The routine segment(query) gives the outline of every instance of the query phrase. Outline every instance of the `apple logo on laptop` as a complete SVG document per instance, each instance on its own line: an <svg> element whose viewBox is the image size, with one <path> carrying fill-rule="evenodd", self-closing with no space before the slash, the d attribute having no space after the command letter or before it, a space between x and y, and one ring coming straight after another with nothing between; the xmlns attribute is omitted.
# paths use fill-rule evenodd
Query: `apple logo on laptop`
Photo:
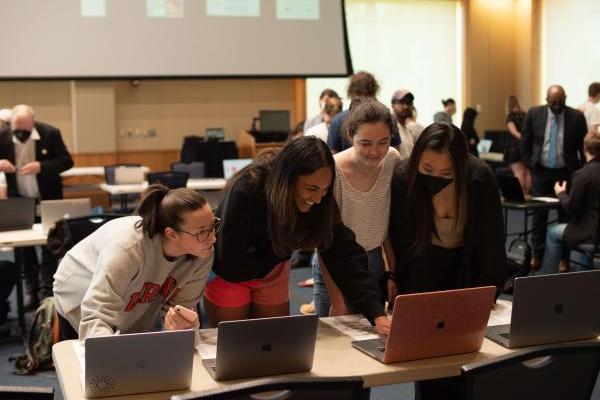
<svg viewBox="0 0 600 400"><path fill-rule="evenodd" d="M270 343L268 343L261 346L261 350L267 352L271 352L272 350L272 344Z"/></svg>
<svg viewBox="0 0 600 400"><path fill-rule="evenodd" d="M563 314L564 310L564 305L563 303L559 303L554 306L554 313L558 315Z"/></svg>
<svg viewBox="0 0 600 400"><path fill-rule="evenodd" d="M445 327L445 321L443 320L441 320L437 322L436 326L437 330L443 330Z"/></svg>

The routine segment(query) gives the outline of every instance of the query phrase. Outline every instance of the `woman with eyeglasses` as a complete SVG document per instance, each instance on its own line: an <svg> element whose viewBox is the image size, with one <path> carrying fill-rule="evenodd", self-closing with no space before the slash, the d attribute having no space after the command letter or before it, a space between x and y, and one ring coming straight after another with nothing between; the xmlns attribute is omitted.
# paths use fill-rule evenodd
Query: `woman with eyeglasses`
<svg viewBox="0 0 600 400"><path fill-rule="evenodd" d="M293 250L311 251L317 249L333 280L356 312L363 313L381 334L389 332L389 323L380 300L380 293L377 283L368 268L367 254L356 241L354 232L343 224L333 193L336 171L334 159L325 142L313 136L305 136L288 143L279 153L261 158L238 173L233 179L217 212L222 219L222 226L219 232L213 270L217 276L207 284L204 303L210 323L214 325L221 321L289 315L289 291L290 256Z"/></svg>
<svg viewBox="0 0 600 400"><path fill-rule="evenodd" d="M148 187L144 193L137 211L138 216L128 216L109 221L72 248L62 260L54 277L54 298L59 321L60 340L117 334L153 331L160 317L165 330L174 330L198 328L199 320L194 311L202 295L208 275L213 263L213 246L219 222L214 216L210 206L202 196L193 190L183 188L170 190L164 186L156 184ZM175 304L185 307L190 311L182 313L175 311Z"/></svg>

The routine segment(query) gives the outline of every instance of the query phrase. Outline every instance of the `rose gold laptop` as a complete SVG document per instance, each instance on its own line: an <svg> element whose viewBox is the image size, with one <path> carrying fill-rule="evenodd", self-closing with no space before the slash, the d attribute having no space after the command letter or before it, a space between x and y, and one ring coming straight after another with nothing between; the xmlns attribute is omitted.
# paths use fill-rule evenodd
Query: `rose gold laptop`
<svg viewBox="0 0 600 400"><path fill-rule="evenodd" d="M482 345L489 317L494 301L496 290L495 286L482 287L402 295L396 296L389 337L384 338L352 342L353 346L380 361L384 363L389 363L480 351Z"/></svg>

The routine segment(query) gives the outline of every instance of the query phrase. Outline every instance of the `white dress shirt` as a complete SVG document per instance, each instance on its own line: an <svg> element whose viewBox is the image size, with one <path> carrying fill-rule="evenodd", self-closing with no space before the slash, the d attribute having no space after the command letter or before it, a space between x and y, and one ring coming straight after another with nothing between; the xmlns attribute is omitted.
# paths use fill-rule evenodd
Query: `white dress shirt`
<svg viewBox="0 0 600 400"><path fill-rule="evenodd" d="M19 194L24 197L28 197L39 198L39 190L37 180L37 174L32 174L24 175L20 174L19 169L28 163L37 161L35 151L36 146L35 142L41 139L38 132L34 127L29 138L23 144L13 135L13 139L15 155L15 166L17 170L16 176L17 188Z"/></svg>

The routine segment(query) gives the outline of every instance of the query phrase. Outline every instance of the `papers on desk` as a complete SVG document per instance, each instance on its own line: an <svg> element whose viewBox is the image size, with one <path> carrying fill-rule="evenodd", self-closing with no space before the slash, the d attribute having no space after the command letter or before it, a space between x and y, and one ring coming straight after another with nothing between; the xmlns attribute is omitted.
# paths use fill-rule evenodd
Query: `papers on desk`
<svg viewBox="0 0 600 400"><path fill-rule="evenodd" d="M331 317L325 317L320 319L321 321L345 334L355 341L362 340L367 340L381 338L382 336L378 334L373 326L360 314L353 314L355 315L350 315Z"/></svg>
<svg viewBox="0 0 600 400"><path fill-rule="evenodd" d="M199 353L202 359L212 359L216 358L216 354L217 336L218 331L216 327L211 329L203 329L199 330L199 334L200 340L198 348Z"/></svg>
<svg viewBox="0 0 600 400"><path fill-rule="evenodd" d="M510 324L511 320L512 306L512 302L504 300L497 300L497 301L493 308L488 321L488 326L506 325Z"/></svg>
<svg viewBox="0 0 600 400"><path fill-rule="evenodd" d="M537 197L531 197L531 200L544 202L547 203L555 203L559 202L559 199L551 197L546 197L541 196Z"/></svg>

